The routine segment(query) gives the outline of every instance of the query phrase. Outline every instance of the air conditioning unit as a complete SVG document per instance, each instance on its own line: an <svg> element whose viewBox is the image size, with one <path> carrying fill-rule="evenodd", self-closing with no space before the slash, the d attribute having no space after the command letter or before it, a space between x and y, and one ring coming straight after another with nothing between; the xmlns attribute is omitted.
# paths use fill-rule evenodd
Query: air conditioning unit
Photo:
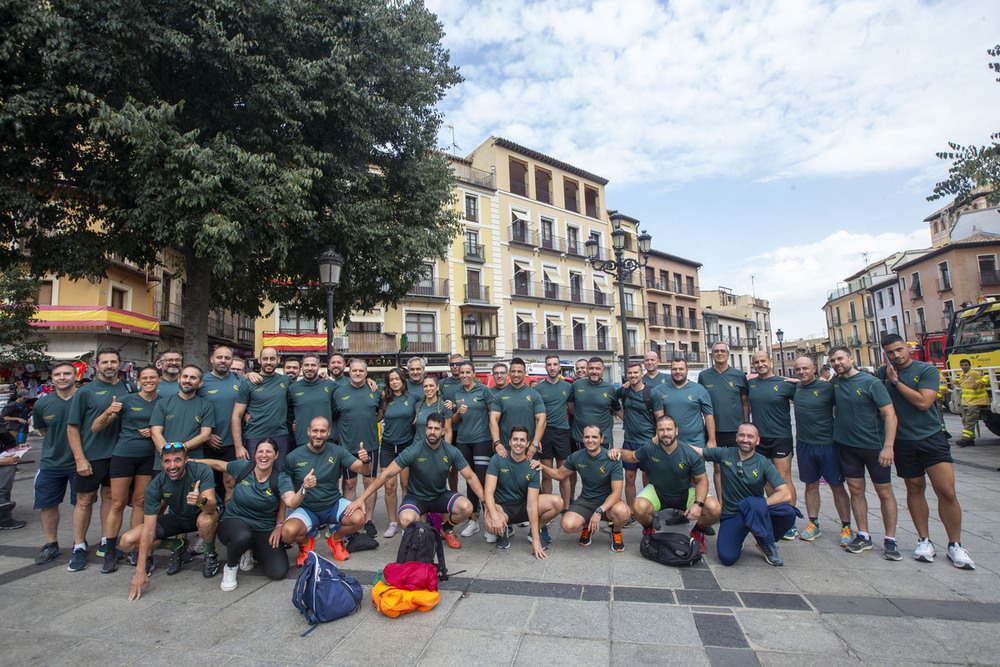
<svg viewBox="0 0 1000 667"><path fill-rule="evenodd" d="M348 350L349 346L349 337L345 336L333 337L333 344L335 349L340 350Z"/></svg>

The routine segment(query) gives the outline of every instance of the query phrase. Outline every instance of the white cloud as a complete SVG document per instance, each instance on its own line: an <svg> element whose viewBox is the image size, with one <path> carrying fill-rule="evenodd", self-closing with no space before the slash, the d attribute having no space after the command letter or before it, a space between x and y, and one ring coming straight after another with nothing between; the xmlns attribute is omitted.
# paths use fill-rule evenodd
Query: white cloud
<svg viewBox="0 0 1000 667"><path fill-rule="evenodd" d="M667 4L648 0L577 2L566 0L498 4L429 0L448 32L445 42L466 79L441 105L448 122L454 123L459 144L469 150L491 134L504 136L596 172L617 182L684 181L721 176L757 179L852 174L926 168L948 139L982 143L993 130L1000 89L986 65L986 49L997 42L992 2L977 0L939 4L910 0L892 2L799 0L792 2L711 2L684 0Z"/></svg>

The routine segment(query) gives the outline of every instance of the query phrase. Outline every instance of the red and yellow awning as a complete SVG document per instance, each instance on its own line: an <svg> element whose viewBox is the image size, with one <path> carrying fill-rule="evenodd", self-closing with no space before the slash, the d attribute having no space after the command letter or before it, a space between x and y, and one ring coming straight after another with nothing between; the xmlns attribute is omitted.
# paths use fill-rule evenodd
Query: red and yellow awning
<svg viewBox="0 0 1000 667"><path fill-rule="evenodd" d="M264 332L262 338L263 347L273 347L280 352L325 352L327 343L327 334L309 334L270 333Z"/></svg>
<svg viewBox="0 0 1000 667"><path fill-rule="evenodd" d="M51 306L41 305L32 320L33 326L56 328L62 327L67 328L86 326L105 326L154 336L159 334L159 322L157 318L107 306Z"/></svg>

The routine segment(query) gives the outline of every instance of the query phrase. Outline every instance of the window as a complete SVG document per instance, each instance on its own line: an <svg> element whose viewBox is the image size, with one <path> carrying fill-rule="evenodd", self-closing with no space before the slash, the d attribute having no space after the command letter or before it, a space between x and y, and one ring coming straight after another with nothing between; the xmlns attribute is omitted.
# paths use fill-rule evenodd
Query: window
<svg viewBox="0 0 1000 667"><path fill-rule="evenodd" d="M635 297L634 293L630 292L625 292L624 297L624 308L626 316L636 316L635 301Z"/></svg>
<svg viewBox="0 0 1000 667"><path fill-rule="evenodd" d="M839 325L842 323L840 308L839 306L835 306L835 311L834 324Z"/></svg>
<svg viewBox="0 0 1000 667"><path fill-rule="evenodd" d="M536 200L548 204L552 204L552 180L551 173L536 167L535 172L535 182Z"/></svg>
<svg viewBox="0 0 1000 667"><path fill-rule="evenodd" d="M523 243L529 243L529 220L524 213L516 211L512 212L511 241Z"/></svg>
<svg viewBox="0 0 1000 667"><path fill-rule="evenodd" d="M532 342L532 323L518 315L517 320L517 347L521 349L529 349L533 347Z"/></svg>
<svg viewBox="0 0 1000 667"><path fill-rule="evenodd" d="M911 274L911 281L910 294L912 298L922 298L922 292L920 283L919 272L915 272Z"/></svg>
<svg viewBox="0 0 1000 667"><path fill-rule="evenodd" d="M473 222L479 222L478 203L478 197L474 195L467 195L465 197L465 220Z"/></svg>
<svg viewBox="0 0 1000 667"><path fill-rule="evenodd" d="M479 242L480 237L478 230L472 229L466 229L465 236L465 241L464 254L466 258L472 258L485 259L483 246Z"/></svg>
<svg viewBox="0 0 1000 667"><path fill-rule="evenodd" d="M694 281L694 278L691 276L685 276L685 290L686 294L694 296L696 292Z"/></svg>
<svg viewBox="0 0 1000 667"><path fill-rule="evenodd" d="M429 352L436 351L435 338L435 318L433 314L427 313L407 313L405 319L405 326L407 338L407 352Z"/></svg>
<svg viewBox="0 0 1000 667"><path fill-rule="evenodd" d="M891 320L892 328L889 333L899 334L899 324L897 315L892 315L890 319Z"/></svg>
<svg viewBox="0 0 1000 667"><path fill-rule="evenodd" d="M645 274L645 279L647 287L653 286L655 279L655 269L648 267L646 267Z"/></svg>
<svg viewBox="0 0 1000 667"><path fill-rule="evenodd" d="M425 263L422 277L415 287L411 291L412 294L428 296L433 296L435 287L434 282L434 265Z"/></svg>
<svg viewBox="0 0 1000 667"><path fill-rule="evenodd" d="M119 287L111 286L110 303L110 307L122 310L127 310L129 306L128 301L128 290Z"/></svg>
<svg viewBox="0 0 1000 667"><path fill-rule="evenodd" d="M564 186L564 209L574 212L579 212L578 199L578 183L572 180L564 178L563 180Z"/></svg>
<svg viewBox="0 0 1000 667"><path fill-rule="evenodd" d="M603 351L609 349L608 344L608 325L601 323L597 323L596 328L596 341L597 349Z"/></svg>
<svg viewBox="0 0 1000 667"><path fill-rule="evenodd" d="M676 317L676 326L680 328L685 328L684 311L684 307L675 307Z"/></svg>
<svg viewBox="0 0 1000 667"><path fill-rule="evenodd" d="M585 187L585 211L587 216L594 218L599 218L598 207L598 191L592 188Z"/></svg>
<svg viewBox="0 0 1000 667"><path fill-rule="evenodd" d="M481 272L477 269L467 269L466 282L466 301L479 302L488 302L489 298L488 294L487 287L481 283Z"/></svg>
<svg viewBox="0 0 1000 667"><path fill-rule="evenodd" d="M879 321L880 331L887 331L886 319L882 317Z"/></svg>
<svg viewBox="0 0 1000 667"><path fill-rule="evenodd" d="M849 304L850 317L850 321L857 321L855 301L851 301Z"/></svg>
<svg viewBox="0 0 1000 667"><path fill-rule="evenodd" d="M693 329L697 328L697 310L689 308L688 311L688 328Z"/></svg>
<svg viewBox="0 0 1000 667"><path fill-rule="evenodd" d="M893 287L889 287L887 294L888 292L889 301L890 305L895 305L896 303L895 292Z"/></svg>
<svg viewBox="0 0 1000 667"><path fill-rule="evenodd" d="M660 270L660 277L659 281L658 288L664 291L669 291L669 271Z"/></svg>
<svg viewBox="0 0 1000 667"><path fill-rule="evenodd" d="M561 281L556 268L543 267L543 283L544 297L550 299L560 299L559 289Z"/></svg>
<svg viewBox="0 0 1000 667"><path fill-rule="evenodd" d="M577 227L567 226L567 254L583 255L583 250L580 246L579 239L579 230Z"/></svg>
<svg viewBox="0 0 1000 667"><path fill-rule="evenodd" d="M916 313L918 321L918 332L926 332L926 323L924 310L923 306L916 309Z"/></svg>
<svg viewBox="0 0 1000 667"><path fill-rule="evenodd" d="M597 255L597 259L605 259L604 255L605 255L600 232L595 231L591 231L589 235L588 240L592 239L592 240L596 241L598 249Z"/></svg>
<svg viewBox="0 0 1000 667"><path fill-rule="evenodd" d="M297 310L290 308L280 308L279 319L279 333L286 333L296 334L309 333L318 333L318 325L316 319L300 316Z"/></svg>
<svg viewBox="0 0 1000 667"><path fill-rule="evenodd" d="M676 293L682 293L682 286L683 276L674 272L673 279L673 291Z"/></svg>
<svg viewBox="0 0 1000 667"><path fill-rule="evenodd" d="M514 293L517 295L526 296L530 295L530 280L531 272L522 264L515 261L514 270Z"/></svg>
<svg viewBox="0 0 1000 667"><path fill-rule="evenodd" d="M979 267L980 279L980 284L984 286L995 285L1000 284L1000 274L998 274L996 255L981 255L977 257Z"/></svg>
<svg viewBox="0 0 1000 667"><path fill-rule="evenodd" d="M648 303L647 308L649 324L654 326L658 326L659 324L657 316L657 303Z"/></svg>
<svg viewBox="0 0 1000 667"><path fill-rule="evenodd" d="M552 350L561 348L561 331L562 327L552 320L547 318L546 323L546 344L548 349Z"/></svg>
<svg viewBox="0 0 1000 667"><path fill-rule="evenodd" d="M950 290L952 289L949 269L947 260L938 264L938 286L939 290L944 291Z"/></svg>
<svg viewBox="0 0 1000 667"><path fill-rule="evenodd" d="M546 218L541 218L541 225L542 247L548 249L552 249L556 247L555 239L553 234L554 220Z"/></svg>
<svg viewBox="0 0 1000 667"><path fill-rule="evenodd" d="M876 296L877 298L878 309L880 310L884 308L884 304L883 295L881 291L879 291Z"/></svg>
<svg viewBox="0 0 1000 667"><path fill-rule="evenodd" d="M633 329L627 329L628 341L628 346L630 355L638 355L638 337L637 330Z"/></svg>
<svg viewBox="0 0 1000 667"><path fill-rule="evenodd" d="M943 302L943 313L950 319L951 314L954 312L954 304L953 300L948 300Z"/></svg>
<svg viewBox="0 0 1000 667"><path fill-rule="evenodd" d="M54 282L50 280L44 280L39 283L39 288L34 302L38 305L53 305L53 292Z"/></svg>
<svg viewBox="0 0 1000 667"><path fill-rule="evenodd" d="M381 323L375 322L348 322L345 327L345 331L349 334L377 334L381 333Z"/></svg>
<svg viewBox="0 0 1000 667"><path fill-rule="evenodd" d="M598 306L602 306L607 305L607 296L601 289L601 285L595 280L593 284L594 288L594 304Z"/></svg>
<svg viewBox="0 0 1000 667"><path fill-rule="evenodd" d="M578 303L583 301L583 286L582 288L583 275L578 273L570 273L570 300Z"/></svg>
<svg viewBox="0 0 1000 667"><path fill-rule="evenodd" d="M908 310L904 311L904 320L905 324L911 324L911 319L910 312L911 311Z"/></svg>
<svg viewBox="0 0 1000 667"><path fill-rule="evenodd" d="M581 350L585 348L586 322L579 320L573 320L573 346L575 350Z"/></svg>
<svg viewBox="0 0 1000 667"><path fill-rule="evenodd" d="M525 163L512 159L509 162L510 189L511 193L523 196L527 196L527 166Z"/></svg>

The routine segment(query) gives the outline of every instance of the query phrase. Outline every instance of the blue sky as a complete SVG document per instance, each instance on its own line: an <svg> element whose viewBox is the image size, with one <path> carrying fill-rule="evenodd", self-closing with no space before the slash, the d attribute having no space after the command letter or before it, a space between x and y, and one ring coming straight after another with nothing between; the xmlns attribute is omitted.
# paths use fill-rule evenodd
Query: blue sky
<svg viewBox="0 0 1000 667"><path fill-rule="evenodd" d="M931 241L923 219L944 203L925 201L935 182L945 177L948 164L934 157L949 141L982 144L999 128L1000 88L985 51L1000 42L995 1L785 2L654 1L461 2L456 0L426 0L447 33L444 42L465 78L440 105L446 124L453 126L458 153L467 154L490 135L503 136L608 178L607 205L641 220L653 238L653 247L703 262L700 280L704 290L720 285L771 300L773 324L786 330L788 339L824 332L821 309L827 290L863 266L864 252L874 261L898 249L927 246ZM452 129L442 127L440 146L452 144Z"/></svg>

